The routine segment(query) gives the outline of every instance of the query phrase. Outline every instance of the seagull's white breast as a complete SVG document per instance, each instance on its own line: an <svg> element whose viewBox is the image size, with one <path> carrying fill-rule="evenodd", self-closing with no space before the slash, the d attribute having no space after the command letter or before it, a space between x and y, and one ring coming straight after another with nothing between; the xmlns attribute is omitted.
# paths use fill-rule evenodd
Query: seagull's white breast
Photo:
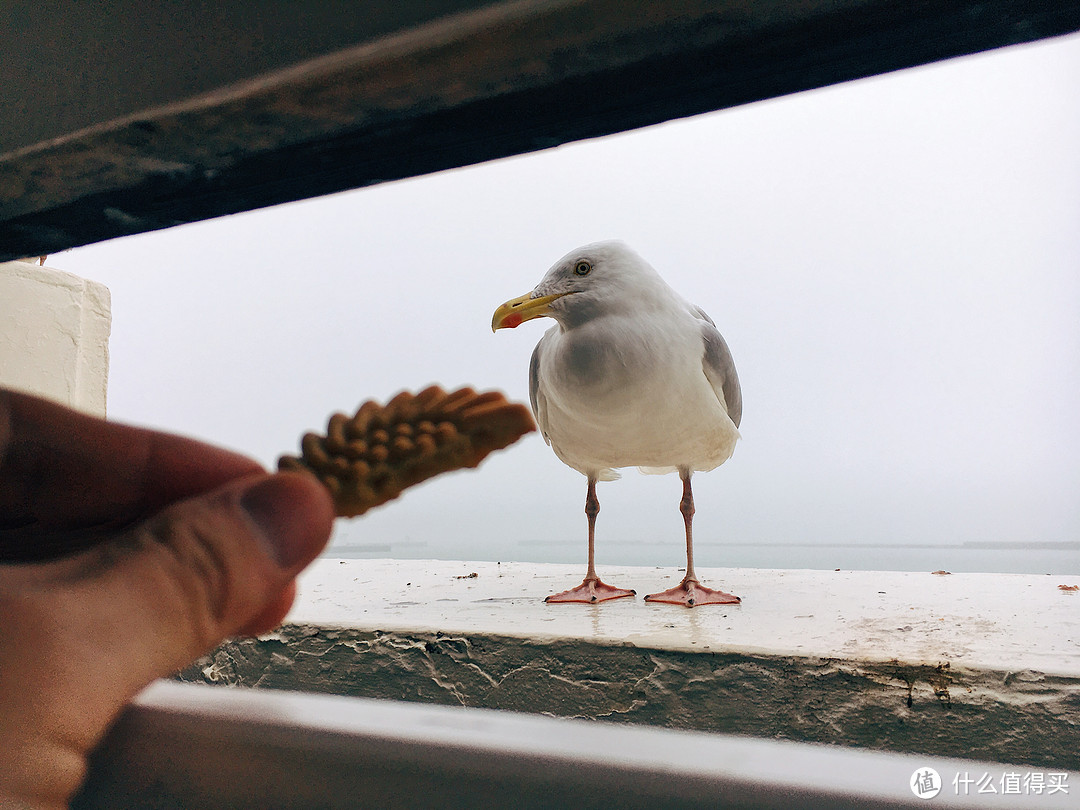
<svg viewBox="0 0 1080 810"><path fill-rule="evenodd" d="M668 472L680 468L711 470L731 456L739 434L701 366L704 350L700 321L681 307L674 312L669 310L599 317L571 329L551 329L538 346L540 387L546 404L546 434L557 456L571 467L602 480L616 477L612 469L635 465L647 472Z"/></svg>

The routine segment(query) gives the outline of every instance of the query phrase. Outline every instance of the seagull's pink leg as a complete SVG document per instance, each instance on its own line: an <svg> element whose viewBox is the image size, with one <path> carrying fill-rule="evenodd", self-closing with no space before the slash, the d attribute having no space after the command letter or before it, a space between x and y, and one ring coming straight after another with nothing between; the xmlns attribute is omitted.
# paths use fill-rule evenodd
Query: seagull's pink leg
<svg viewBox="0 0 1080 810"><path fill-rule="evenodd" d="M581 585L569 590L548 596L545 601L549 603L582 603L593 604L614 599L634 596L637 591L613 587L602 582L595 573L594 554L595 520L601 508L595 491L596 479L589 477L585 510L588 520L588 566L586 575Z"/></svg>
<svg viewBox="0 0 1080 810"><path fill-rule="evenodd" d="M687 563L685 576L678 586L660 593L647 595L644 601L683 605L689 607L707 604L737 604L741 602L740 597L721 591L708 588L698 582L694 568L692 530L692 521L695 510L690 480L692 472L688 470L679 470L683 483L683 494L680 503L680 510L684 519L686 535Z"/></svg>

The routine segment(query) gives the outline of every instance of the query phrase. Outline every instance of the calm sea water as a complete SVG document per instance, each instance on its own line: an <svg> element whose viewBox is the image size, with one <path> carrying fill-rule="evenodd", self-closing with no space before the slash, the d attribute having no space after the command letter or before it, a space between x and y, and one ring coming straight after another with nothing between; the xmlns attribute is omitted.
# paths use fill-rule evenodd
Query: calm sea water
<svg viewBox="0 0 1080 810"><path fill-rule="evenodd" d="M1080 585L1080 542L927 544L892 545L872 544L781 544L713 543L698 541L695 545L695 562L700 567L718 566L729 567L816 569L978 572L1077 575ZM586 551L584 538L562 541L523 539L496 549L470 548L467 553L447 554L447 545L406 538L398 541L358 544L334 543L324 556L347 558L454 559L584 564ZM597 565L681 566L684 562L681 545L678 541L658 549L657 544L623 540L610 550L598 545Z"/></svg>

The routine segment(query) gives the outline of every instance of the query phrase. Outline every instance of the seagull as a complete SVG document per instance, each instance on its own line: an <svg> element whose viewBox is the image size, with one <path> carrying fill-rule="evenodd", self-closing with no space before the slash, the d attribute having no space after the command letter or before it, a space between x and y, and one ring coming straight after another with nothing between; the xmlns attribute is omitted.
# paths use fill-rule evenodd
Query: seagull
<svg viewBox="0 0 1080 810"><path fill-rule="evenodd" d="M636 591L607 585L597 577L594 561L595 522L599 509L596 482L617 480L617 469L635 465L645 474L679 473L683 487L680 509L685 525L687 563L685 577L677 587L644 597L646 601L684 605L739 604L740 597L701 585L694 571L692 521L695 510L691 482L693 472L713 470L731 457L738 439L742 408L741 390L731 353L711 318L672 289L646 261L621 241L604 241L578 248L558 261L531 292L500 305L494 313L491 329L514 328L526 321L545 316L556 320L534 348L529 371L531 406L543 436L560 460L587 477L588 567L582 585L546 598L548 603L594 603L634 596Z"/></svg>

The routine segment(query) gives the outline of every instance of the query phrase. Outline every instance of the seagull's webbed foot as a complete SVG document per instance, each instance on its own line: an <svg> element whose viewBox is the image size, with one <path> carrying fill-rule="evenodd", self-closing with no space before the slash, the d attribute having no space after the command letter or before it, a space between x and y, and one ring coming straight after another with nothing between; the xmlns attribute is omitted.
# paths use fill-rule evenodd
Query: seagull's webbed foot
<svg viewBox="0 0 1080 810"><path fill-rule="evenodd" d="M661 593L645 595L645 601L680 605L691 607L708 604L740 604L740 597L728 593L703 586L695 579L687 577L677 586Z"/></svg>
<svg viewBox="0 0 1080 810"><path fill-rule="evenodd" d="M610 600L634 596L637 591L630 589L623 589L608 585L597 578L586 578L581 585L566 591L548 596L544 601L548 603L576 603L595 604Z"/></svg>

